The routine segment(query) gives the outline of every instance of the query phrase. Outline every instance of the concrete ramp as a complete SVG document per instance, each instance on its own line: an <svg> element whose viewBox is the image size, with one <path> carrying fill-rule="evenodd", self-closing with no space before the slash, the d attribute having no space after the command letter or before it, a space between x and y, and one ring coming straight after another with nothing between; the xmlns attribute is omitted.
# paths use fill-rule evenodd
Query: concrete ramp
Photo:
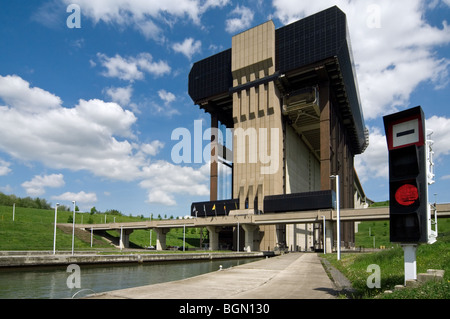
<svg viewBox="0 0 450 319"><path fill-rule="evenodd" d="M284 255L198 276L182 280L108 292L89 297L91 298L110 299L232 299L326 299L335 298L336 292L332 282L328 277L317 255L312 253L291 253Z"/></svg>

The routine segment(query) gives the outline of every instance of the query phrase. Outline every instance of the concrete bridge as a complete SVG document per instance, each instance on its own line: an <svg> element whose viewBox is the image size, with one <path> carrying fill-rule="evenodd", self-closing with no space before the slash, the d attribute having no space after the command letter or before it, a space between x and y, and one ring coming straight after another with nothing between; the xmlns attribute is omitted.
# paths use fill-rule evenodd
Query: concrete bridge
<svg viewBox="0 0 450 319"><path fill-rule="evenodd" d="M337 210L328 209L326 210L320 210L271 214L254 214L253 210L244 210L232 211L229 216L203 217L185 219L163 220L156 220L140 222L116 223L94 224L79 224L75 226L88 231L109 230L116 230L121 232L120 247L128 247L129 243L129 236L134 230L141 229L150 229L154 230L157 236L157 250L164 250L166 247L166 235L171 228L195 228L206 227L209 232L209 246L211 250L217 250L219 243L219 229L224 226L240 226L244 229L245 235L245 250L249 251L253 251L253 241L254 231L260 225L292 224L311 223L319 223L324 221L330 225L337 220ZM352 221L389 220L389 207L377 207L379 208L357 209L340 209L340 221ZM437 204L438 217L450 217L450 203L446 204ZM331 236L327 233L327 239L330 243L327 242L327 247L331 247Z"/></svg>

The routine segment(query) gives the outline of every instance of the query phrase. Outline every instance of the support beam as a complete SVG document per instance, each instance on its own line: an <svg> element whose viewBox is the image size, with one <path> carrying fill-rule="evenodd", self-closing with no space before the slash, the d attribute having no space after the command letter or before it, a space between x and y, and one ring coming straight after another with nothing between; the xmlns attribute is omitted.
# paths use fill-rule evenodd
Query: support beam
<svg viewBox="0 0 450 319"><path fill-rule="evenodd" d="M334 240L333 241L334 235L333 233L334 229L334 222L330 221L326 221L325 224L326 232L324 240L326 251L326 253L331 253L333 252L333 248Z"/></svg>
<svg viewBox="0 0 450 319"><path fill-rule="evenodd" d="M209 250L218 250L219 248L219 234L220 230L218 227L212 226L206 226L207 229L209 233Z"/></svg>
<svg viewBox="0 0 450 319"><path fill-rule="evenodd" d="M160 228L154 228L153 230L155 231L157 235L156 244L156 249L157 251L161 251L166 249L166 234L171 230L167 228L162 229Z"/></svg>
<svg viewBox="0 0 450 319"><path fill-rule="evenodd" d="M129 248L129 237L130 235L133 231L133 229L121 229L121 233L119 245L120 249L127 248Z"/></svg>
<svg viewBox="0 0 450 319"><path fill-rule="evenodd" d="M330 100L329 83L325 82L320 85L319 89L320 93L319 100L319 105L321 113L320 116L320 164L321 190L327 190L331 189L331 183L330 179L331 171L331 143L330 139L331 135L330 114L331 109Z"/></svg>
<svg viewBox="0 0 450 319"><path fill-rule="evenodd" d="M243 230L244 228L245 234L245 238L244 251L249 252L255 251L254 250L254 245L255 235L254 237L255 231L258 227L253 225L243 224L242 225Z"/></svg>

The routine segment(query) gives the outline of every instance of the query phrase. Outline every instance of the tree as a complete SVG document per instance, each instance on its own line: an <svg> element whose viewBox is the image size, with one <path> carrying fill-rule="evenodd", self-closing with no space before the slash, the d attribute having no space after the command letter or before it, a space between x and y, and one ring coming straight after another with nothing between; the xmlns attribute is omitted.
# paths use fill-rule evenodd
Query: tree
<svg viewBox="0 0 450 319"><path fill-rule="evenodd" d="M58 210L59 211L71 211L71 210L68 206L64 205L59 205Z"/></svg>
<svg viewBox="0 0 450 319"><path fill-rule="evenodd" d="M91 208L90 214L92 215L97 213L98 212L96 208L95 207L95 206Z"/></svg>
<svg viewBox="0 0 450 319"><path fill-rule="evenodd" d="M122 216L122 213L119 211L115 209L110 209L112 210L108 210L104 213L106 213L110 215L117 215Z"/></svg>

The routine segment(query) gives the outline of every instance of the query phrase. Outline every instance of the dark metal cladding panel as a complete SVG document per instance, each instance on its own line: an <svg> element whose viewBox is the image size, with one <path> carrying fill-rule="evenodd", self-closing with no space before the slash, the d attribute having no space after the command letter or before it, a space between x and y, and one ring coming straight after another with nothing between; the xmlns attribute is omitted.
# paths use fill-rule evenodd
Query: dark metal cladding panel
<svg viewBox="0 0 450 319"><path fill-rule="evenodd" d="M348 98L353 119L353 123L355 130L358 144L362 149L365 144L365 136L364 132L365 128L365 125L363 117L359 95L358 81L356 77L356 72L354 68L354 64L352 56L350 40L348 37L338 54L338 59L340 66L345 88Z"/></svg>
<svg viewBox="0 0 450 319"><path fill-rule="evenodd" d="M356 75L351 48L351 44L346 21L346 15L337 7L335 6L276 30L276 70L281 73L285 73L326 59L332 57L336 57L339 64L345 88L348 98L358 146L356 150L358 154L363 148L365 144L365 137L364 133L365 127L364 120L362 114Z"/></svg>
<svg viewBox="0 0 450 319"><path fill-rule="evenodd" d="M336 56L346 38L346 17L344 13L335 6L328 9L283 27L276 30L276 70L283 73L323 60L327 58Z"/></svg>
<svg viewBox="0 0 450 319"><path fill-rule="evenodd" d="M228 215L231 210L235 210L239 208L239 199L232 199L230 200L223 200L204 202L197 202L191 204L191 216L196 217L205 217L220 216L224 216Z"/></svg>
<svg viewBox="0 0 450 319"><path fill-rule="evenodd" d="M289 212L304 211L324 209L332 209L335 205L335 200L336 196L334 191L330 190L320 191L290 194L266 196L264 199L264 213L278 213Z"/></svg>
<svg viewBox="0 0 450 319"><path fill-rule="evenodd" d="M228 92L230 87L232 87L231 60L231 49L227 50L205 59L195 63L193 66L189 75L189 94L194 102L197 102L219 94Z"/></svg>

